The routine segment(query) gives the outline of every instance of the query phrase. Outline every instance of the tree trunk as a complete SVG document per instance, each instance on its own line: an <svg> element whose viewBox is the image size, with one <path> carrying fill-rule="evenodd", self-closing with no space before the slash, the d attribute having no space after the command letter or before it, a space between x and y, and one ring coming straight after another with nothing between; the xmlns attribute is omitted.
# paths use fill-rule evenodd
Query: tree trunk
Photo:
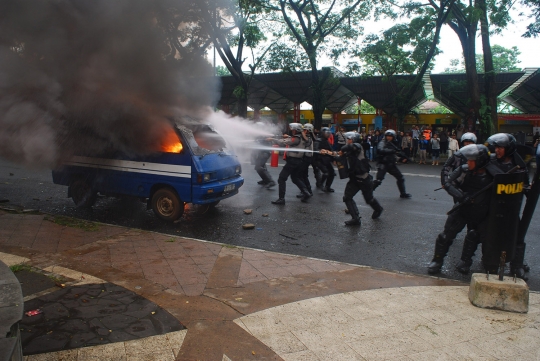
<svg viewBox="0 0 540 361"><path fill-rule="evenodd" d="M484 68L485 76L484 80L485 84L485 93L486 103L488 107L486 111L482 113L482 124L483 136L486 137L492 134L497 127L498 120L497 109L497 99L495 79L496 74L495 73L489 35L489 26L487 14L486 0L477 0L481 15L480 19L484 64Z"/></svg>
<svg viewBox="0 0 540 361"><path fill-rule="evenodd" d="M458 36L462 46L465 65L468 92L470 97L470 102L468 111L466 115L466 131L475 131L476 121L480 119L480 109L481 105L478 80L478 76L476 68L476 61L475 50L477 26L477 21L474 20L470 23L465 25L461 24L456 27L452 27Z"/></svg>
<svg viewBox="0 0 540 361"><path fill-rule="evenodd" d="M308 52L308 54L310 61L312 77L312 90L313 88L311 103L314 116L314 126L316 129L320 129L322 125L322 115L324 111L325 107L324 95L323 90L324 76L322 80L317 69L316 52L314 51L312 52Z"/></svg>
<svg viewBox="0 0 540 361"><path fill-rule="evenodd" d="M247 97L246 97L242 99L238 99L237 104L238 117L247 118L247 112L248 102Z"/></svg>

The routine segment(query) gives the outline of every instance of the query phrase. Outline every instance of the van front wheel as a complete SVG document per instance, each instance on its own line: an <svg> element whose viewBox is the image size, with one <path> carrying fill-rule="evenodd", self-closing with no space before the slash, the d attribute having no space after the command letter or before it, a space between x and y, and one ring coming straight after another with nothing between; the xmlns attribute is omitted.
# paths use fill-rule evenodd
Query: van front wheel
<svg viewBox="0 0 540 361"><path fill-rule="evenodd" d="M93 190L91 185L85 180L81 178L74 181L70 186L70 190L71 196L77 208L88 208L92 206L95 202L97 198L97 192Z"/></svg>
<svg viewBox="0 0 540 361"><path fill-rule="evenodd" d="M160 218L166 221L175 221L183 215L184 211L184 205L179 198L177 194L172 190L167 188L163 188L158 190L153 194L151 202L153 212Z"/></svg>

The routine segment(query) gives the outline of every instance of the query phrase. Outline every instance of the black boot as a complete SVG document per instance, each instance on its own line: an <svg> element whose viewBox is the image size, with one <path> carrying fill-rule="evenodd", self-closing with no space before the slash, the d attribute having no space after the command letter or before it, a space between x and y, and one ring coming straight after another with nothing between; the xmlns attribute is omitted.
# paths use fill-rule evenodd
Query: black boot
<svg viewBox="0 0 540 361"><path fill-rule="evenodd" d="M374 190L379 186L381 185L382 181L382 180L377 179L373 181L373 190Z"/></svg>
<svg viewBox="0 0 540 361"><path fill-rule="evenodd" d="M305 189L302 189L302 196L300 200L302 201L300 202L306 203L307 201L310 197L310 195L307 188L303 188Z"/></svg>
<svg viewBox="0 0 540 361"><path fill-rule="evenodd" d="M406 193L405 184L404 180L400 181L397 181L397 185L400 193L400 197L403 198L411 198L411 194Z"/></svg>
<svg viewBox="0 0 540 361"><path fill-rule="evenodd" d="M435 246L435 251L434 256L431 262L428 266L428 274L435 274L440 272L444 262L444 258L447 254L450 247L453 241L454 240L448 240L447 237L444 233L438 235Z"/></svg>
<svg viewBox="0 0 540 361"><path fill-rule="evenodd" d="M372 214L372 219L376 219L379 218L383 211L383 208L374 197L368 204L371 206L374 211Z"/></svg>
<svg viewBox="0 0 540 361"><path fill-rule="evenodd" d="M354 225L361 225L361 222L358 209L356 203L351 199L346 201L345 202L345 206L346 205L350 215L351 215L352 219L348 221L345 221L345 224L349 226Z"/></svg>
<svg viewBox="0 0 540 361"><path fill-rule="evenodd" d="M528 280L528 276L525 273L524 261L525 247L525 243L516 245L514 257L510 264L510 268L511 274L526 281Z"/></svg>
<svg viewBox="0 0 540 361"><path fill-rule="evenodd" d="M327 174L323 173L322 174L320 178L320 182L319 180L317 187L320 188L324 188L324 185L328 176Z"/></svg>
<svg viewBox="0 0 540 361"><path fill-rule="evenodd" d="M469 273L471 266L473 262L472 259L474 255L478 245L479 241L479 236L475 230L470 230L467 234L464 240L461 258L457 265L456 264L456 269L461 273L465 275Z"/></svg>
<svg viewBox="0 0 540 361"><path fill-rule="evenodd" d="M285 202L284 198L279 198L275 201L270 202L273 204L280 205L284 205L285 203Z"/></svg>

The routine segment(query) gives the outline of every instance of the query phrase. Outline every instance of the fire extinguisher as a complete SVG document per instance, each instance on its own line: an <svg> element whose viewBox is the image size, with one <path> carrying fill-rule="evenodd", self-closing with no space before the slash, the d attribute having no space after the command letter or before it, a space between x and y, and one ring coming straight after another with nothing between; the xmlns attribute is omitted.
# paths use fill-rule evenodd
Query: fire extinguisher
<svg viewBox="0 0 540 361"><path fill-rule="evenodd" d="M279 154L279 150L272 150L271 159L271 167L278 167ZM274 145L271 147L275 148L279 148L279 146L278 145Z"/></svg>

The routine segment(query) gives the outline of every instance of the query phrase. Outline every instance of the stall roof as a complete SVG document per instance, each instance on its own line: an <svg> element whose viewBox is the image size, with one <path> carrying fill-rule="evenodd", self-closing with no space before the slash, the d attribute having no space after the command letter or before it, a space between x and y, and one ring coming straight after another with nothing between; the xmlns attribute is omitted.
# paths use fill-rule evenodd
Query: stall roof
<svg viewBox="0 0 540 361"><path fill-rule="evenodd" d="M407 83L414 81L415 75L400 75L388 79L382 76L358 77L346 77L340 79L341 83L361 99L365 100L377 109L381 109L388 114L394 114L396 110L394 103L394 98L396 94L400 92ZM418 87L420 88L414 93L413 98L412 107L419 105L427 100L422 87Z"/></svg>
<svg viewBox="0 0 540 361"><path fill-rule="evenodd" d="M526 113L535 114L540 113L540 68L526 68L524 74L514 85L510 90L501 96L502 100L508 103Z"/></svg>
<svg viewBox="0 0 540 361"><path fill-rule="evenodd" d="M458 115L465 117L469 114L470 98L466 83L466 73L452 73L450 74L431 74L430 77L434 95L437 101L438 101ZM524 72L509 72L497 74L495 79L496 85L496 94L499 95L503 92L515 82L523 76ZM483 89L484 85L484 74L478 74L479 89Z"/></svg>
<svg viewBox="0 0 540 361"><path fill-rule="evenodd" d="M326 108L336 113L341 111L356 102L358 97L389 114L395 114L394 96L409 82L413 81L415 75L406 75L396 76L389 80L382 76L360 77L348 77L341 73L335 68L325 68L319 71L321 76L327 76L330 71L333 77L327 82L324 91L327 101ZM254 109L259 109L267 107L279 113L292 109L295 103L310 102L312 91L310 70L300 72L287 72L256 74L251 81L248 98L248 106ZM412 107L419 105L427 100L426 93L429 97L432 93L436 100L460 116L466 116L469 108L469 96L466 84L466 73L453 73L451 74L431 74L424 76L424 87L419 87L413 97ZM532 113L540 113L540 71L537 67L520 72L501 73L496 75L496 92L507 102L525 112ZM236 83L232 76L223 76L222 81L222 89L219 104L233 106L237 100L233 93ZM480 88L484 87L484 74L478 74Z"/></svg>

